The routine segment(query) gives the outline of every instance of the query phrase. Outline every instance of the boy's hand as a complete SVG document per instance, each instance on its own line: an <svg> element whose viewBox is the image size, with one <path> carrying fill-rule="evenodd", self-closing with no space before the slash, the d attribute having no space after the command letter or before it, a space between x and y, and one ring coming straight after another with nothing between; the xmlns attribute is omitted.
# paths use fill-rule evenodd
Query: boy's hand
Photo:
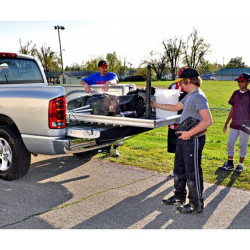
<svg viewBox="0 0 250 250"><path fill-rule="evenodd" d="M187 140L189 140L191 137L187 131L177 131L179 132L177 133L182 135L178 137L178 139Z"/></svg>
<svg viewBox="0 0 250 250"><path fill-rule="evenodd" d="M152 108L156 108L156 102L155 101L151 99L151 106Z"/></svg>
<svg viewBox="0 0 250 250"><path fill-rule="evenodd" d="M109 81L107 81L103 86L102 90L104 91L102 92L107 92L109 89Z"/></svg>
<svg viewBox="0 0 250 250"><path fill-rule="evenodd" d="M227 126L226 123L223 129L223 131L226 135L227 127Z"/></svg>
<svg viewBox="0 0 250 250"><path fill-rule="evenodd" d="M88 84L84 84L84 90L86 93L90 93L90 88Z"/></svg>

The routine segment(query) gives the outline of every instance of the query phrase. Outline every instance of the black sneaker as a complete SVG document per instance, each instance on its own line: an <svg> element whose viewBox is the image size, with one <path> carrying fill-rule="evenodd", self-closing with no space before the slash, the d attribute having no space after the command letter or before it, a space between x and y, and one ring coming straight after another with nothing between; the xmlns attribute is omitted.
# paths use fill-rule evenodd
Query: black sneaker
<svg viewBox="0 0 250 250"><path fill-rule="evenodd" d="M225 162L223 166L218 168L218 169L223 170L232 171L234 169L234 165L231 165L227 162Z"/></svg>
<svg viewBox="0 0 250 250"><path fill-rule="evenodd" d="M193 207L189 204L179 207L177 207L177 211L184 214L197 213L201 213L203 212L203 208L198 209Z"/></svg>
<svg viewBox="0 0 250 250"><path fill-rule="evenodd" d="M234 171L238 173L241 173L243 170L243 166L239 165L238 164Z"/></svg>
<svg viewBox="0 0 250 250"><path fill-rule="evenodd" d="M165 205L182 204L185 204L186 199L184 198L185 199L180 199L175 196L173 196L167 199L162 200L162 203Z"/></svg>

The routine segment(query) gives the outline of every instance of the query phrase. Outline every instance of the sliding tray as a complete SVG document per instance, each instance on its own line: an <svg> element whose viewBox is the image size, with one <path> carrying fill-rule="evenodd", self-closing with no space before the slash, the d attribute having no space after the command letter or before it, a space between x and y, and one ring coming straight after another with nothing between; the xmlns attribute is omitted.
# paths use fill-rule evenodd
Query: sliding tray
<svg viewBox="0 0 250 250"><path fill-rule="evenodd" d="M77 121L94 124L103 125L124 126L130 126L137 127L150 128L152 129L169 125L173 124L178 123L180 119L180 115L169 116L169 117L158 119L154 117L153 117L149 119L138 118L122 117L106 116L96 115L77 113L73 113L67 112L67 121L70 125L71 121Z"/></svg>

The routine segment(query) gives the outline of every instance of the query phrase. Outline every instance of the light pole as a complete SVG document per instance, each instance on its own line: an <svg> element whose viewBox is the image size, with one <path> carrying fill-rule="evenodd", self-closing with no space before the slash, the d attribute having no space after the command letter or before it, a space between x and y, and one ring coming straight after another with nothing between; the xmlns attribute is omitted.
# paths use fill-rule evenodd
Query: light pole
<svg viewBox="0 0 250 250"><path fill-rule="evenodd" d="M128 62L129 66L130 64L129 73L129 77L131 73L131 69L132 63Z"/></svg>
<svg viewBox="0 0 250 250"><path fill-rule="evenodd" d="M62 55L61 43L60 36L60 32L59 31L60 29L63 30L65 29L65 27L57 25L58 26L54 26L54 29L57 30L58 30L59 43L60 47L61 62L62 66L62 70L63 80L63 85L65 83L64 72L63 62Z"/></svg>

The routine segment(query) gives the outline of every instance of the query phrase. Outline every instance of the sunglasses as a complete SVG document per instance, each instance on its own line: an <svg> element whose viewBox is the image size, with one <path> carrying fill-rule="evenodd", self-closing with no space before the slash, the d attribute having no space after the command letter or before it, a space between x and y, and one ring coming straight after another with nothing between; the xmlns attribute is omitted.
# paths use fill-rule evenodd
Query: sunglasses
<svg viewBox="0 0 250 250"><path fill-rule="evenodd" d="M246 83L248 81L244 80L238 80L238 83Z"/></svg>

